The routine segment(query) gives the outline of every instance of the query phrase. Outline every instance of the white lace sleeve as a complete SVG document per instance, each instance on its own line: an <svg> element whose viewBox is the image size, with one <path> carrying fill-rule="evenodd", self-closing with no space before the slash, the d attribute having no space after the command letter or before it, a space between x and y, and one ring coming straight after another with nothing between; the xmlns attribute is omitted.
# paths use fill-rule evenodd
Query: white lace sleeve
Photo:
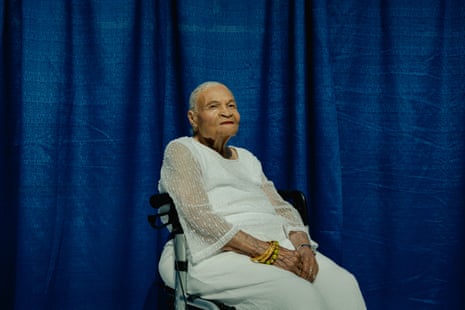
<svg viewBox="0 0 465 310"><path fill-rule="evenodd" d="M292 231L302 231L308 233L308 227L304 225L300 215L296 209L289 203L282 198L277 191L273 183L269 180L268 180L264 174L262 177L262 186L265 193L268 198L275 209L277 214L285 218L287 224L284 227L287 234Z"/></svg>
<svg viewBox="0 0 465 310"><path fill-rule="evenodd" d="M213 211L206 192L202 176L202 172L199 164L188 147L180 143L172 142L166 148L161 172L161 176L159 186L160 191L165 191L169 193L175 204L186 237L191 263L195 263L220 251L223 246L239 231L234 227Z"/></svg>

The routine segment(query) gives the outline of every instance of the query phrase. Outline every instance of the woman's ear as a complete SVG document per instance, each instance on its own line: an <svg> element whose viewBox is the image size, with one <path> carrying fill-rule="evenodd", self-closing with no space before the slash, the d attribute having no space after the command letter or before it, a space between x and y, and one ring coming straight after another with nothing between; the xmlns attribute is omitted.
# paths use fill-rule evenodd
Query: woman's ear
<svg viewBox="0 0 465 310"><path fill-rule="evenodd" d="M194 111L191 111L187 112L187 117L189 120L190 125L191 123L192 133L194 136L197 135L199 128L197 124L197 113L194 112Z"/></svg>
<svg viewBox="0 0 465 310"><path fill-rule="evenodd" d="M188 113L188 119L191 125L192 126L196 125L196 118L193 111L191 110L189 110Z"/></svg>
<svg viewBox="0 0 465 310"><path fill-rule="evenodd" d="M188 118L191 125L192 129L195 135L196 131L197 133L198 128L198 124L197 115L194 111L190 110L188 112Z"/></svg>

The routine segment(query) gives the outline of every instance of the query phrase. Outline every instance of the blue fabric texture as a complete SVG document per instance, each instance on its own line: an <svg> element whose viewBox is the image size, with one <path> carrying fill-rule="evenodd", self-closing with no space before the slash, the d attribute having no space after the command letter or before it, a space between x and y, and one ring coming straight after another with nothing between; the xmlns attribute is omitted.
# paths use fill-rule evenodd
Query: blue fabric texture
<svg viewBox="0 0 465 310"><path fill-rule="evenodd" d="M152 229L147 222L149 196L156 192L164 146L173 138L190 134L186 113L189 92L198 84L209 79L226 83L235 93L242 119L239 133L230 143L247 148L261 160L266 174L280 188L299 188L307 194L310 203L310 231L323 252L356 275L369 309L463 309L465 302L465 178L465 3L461 1L373 1L361 0L229 1L191 0L181 1L143 0L61 1L5 0L0 7L1 29L0 74L0 160L0 304L6 309L163 309L161 293L157 286L157 261L167 236Z"/></svg>

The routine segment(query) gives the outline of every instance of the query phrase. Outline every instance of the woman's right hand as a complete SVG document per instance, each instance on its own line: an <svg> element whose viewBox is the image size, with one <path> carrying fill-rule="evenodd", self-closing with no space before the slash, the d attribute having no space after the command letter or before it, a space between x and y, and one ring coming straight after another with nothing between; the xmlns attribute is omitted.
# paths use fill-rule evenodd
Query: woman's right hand
<svg viewBox="0 0 465 310"><path fill-rule="evenodd" d="M276 266L289 271L299 276L301 275L302 266L303 262L302 263L302 258L299 252L295 250L290 250L286 248L282 247L280 247L278 256L274 264Z"/></svg>

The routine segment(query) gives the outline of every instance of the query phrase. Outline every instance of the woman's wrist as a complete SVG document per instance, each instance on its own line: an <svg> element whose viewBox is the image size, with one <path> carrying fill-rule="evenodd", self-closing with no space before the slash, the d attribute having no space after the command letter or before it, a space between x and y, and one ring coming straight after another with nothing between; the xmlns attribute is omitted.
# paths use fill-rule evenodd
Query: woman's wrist
<svg viewBox="0 0 465 310"><path fill-rule="evenodd" d="M257 256L251 257L251 259L253 262L266 264L271 265L275 262L279 254L280 246L279 247L279 242L275 240L268 242L268 248L261 254Z"/></svg>
<svg viewBox="0 0 465 310"><path fill-rule="evenodd" d="M303 248L307 247L314 253L312 254L316 254L316 246L311 244L312 243L303 243L299 245L296 249L297 251Z"/></svg>

